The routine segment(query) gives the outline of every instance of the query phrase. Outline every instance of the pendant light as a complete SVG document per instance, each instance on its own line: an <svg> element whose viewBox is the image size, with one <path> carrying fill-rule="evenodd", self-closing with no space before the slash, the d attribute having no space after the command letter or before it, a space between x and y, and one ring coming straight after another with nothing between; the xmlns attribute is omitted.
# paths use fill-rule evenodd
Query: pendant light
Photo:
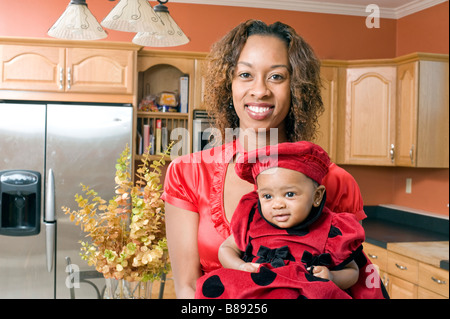
<svg viewBox="0 0 450 319"><path fill-rule="evenodd" d="M109 13L101 23L102 26L109 29L128 32L144 32L159 33L163 32L164 26L159 17L155 12L148 1L149 0L120 0L110 13Z"/></svg>
<svg viewBox="0 0 450 319"><path fill-rule="evenodd" d="M181 29L176 23L170 15L168 8L164 4L168 2L168 0L164 1L158 0L159 4L154 7L154 11L158 14L164 26L164 30L159 32L140 32L136 34L132 41L133 43L144 46L157 47L169 47L183 45L190 41Z"/></svg>
<svg viewBox="0 0 450 319"><path fill-rule="evenodd" d="M49 30L47 34L52 37L71 40L93 40L102 39L107 37L106 33L88 8L85 0L71 0L65 11L61 16Z"/></svg>

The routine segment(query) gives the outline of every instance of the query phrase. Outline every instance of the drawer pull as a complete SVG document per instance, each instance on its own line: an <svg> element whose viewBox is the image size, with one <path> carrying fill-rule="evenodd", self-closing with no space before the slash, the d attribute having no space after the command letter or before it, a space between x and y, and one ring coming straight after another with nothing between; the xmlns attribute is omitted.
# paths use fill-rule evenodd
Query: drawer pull
<svg viewBox="0 0 450 319"><path fill-rule="evenodd" d="M446 281L444 280L440 280L438 279L433 276L432 275L431 279L438 284L446 284Z"/></svg>
<svg viewBox="0 0 450 319"><path fill-rule="evenodd" d="M368 256L373 259L377 259L379 257L377 255L373 255L369 253L368 252Z"/></svg>
<svg viewBox="0 0 450 319"><path fill-rule="evenodd" d="M407 270L407 267L405 266L400 265L396 263L395 262L396 267L401 270Z"/></svg>

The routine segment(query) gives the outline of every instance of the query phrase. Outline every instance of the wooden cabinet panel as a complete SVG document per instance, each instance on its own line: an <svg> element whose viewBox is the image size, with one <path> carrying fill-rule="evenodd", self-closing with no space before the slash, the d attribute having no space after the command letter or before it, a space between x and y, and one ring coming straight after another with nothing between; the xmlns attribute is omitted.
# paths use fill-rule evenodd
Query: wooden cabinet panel
<svg viewBox="0 0 450 319"><path fill-rule="evenodd" d="M431 291L439 294L444 296L448 298L449 296L449 272L423 263L419 263L419 286L423 287Z"/></svg>
<svg viewBox="0 0 450 319"><path fill-rule="evenodd" d="M59 91L63 90L63 82L64 78L63 74L65 62L65 49L58 47L46 47L18 45L0 45L0 88L8 90L54 91Z"/></svg>
<svg viewBox="0 0 450 319"><path fill-rule="evenodd" d="M397 133L395 153L395 159L396 165L402 166L425 167L449 167L449 112L448 83L449 79L448 66L448 61L419 60L398 65L398 89L397 112Z"/></svg>
<svg viewBox="0 0 450 319"><path fill-rule="evenodd" d="M365 242L363 245L365 254L366 254L373 264L377 265L380 269L381 270L386 271L387 269L387 260L388 256L387 254L387 250L383 248Z"/></svg>
<svg viewBox="0 0 450 319"><path fill-rule="evenodd" d="M133 59L134 54L132 51L99 49L81 48L67 48L66 71L66 90L74 92L87 92L100 93L123 94L133 94L133 89L134 64Z"/></svg>
<svg viewBox="0 0 450 319"><path fill-rule="evenodd" d="M339 157L341 162L347 164L381 165L390 166L394 164L393 154L390 152L395 142L395 110L396 88L396 66L385 66L378 67L348 68L346 77L344 131L344 149L337 150L342 153Z"/></svg>
<svg viewBox="0 0 450 319"><path fill-rule="evenodd" d="M411 258L405 257L405 256L388 251L388 259L387 270L390 275L394 275L398 277L406 280L409 282L416 284L418 283L418 262Z"/></svg>
<svg viewBox="0 0 450 319"><path fill-rule="evenodd" d="M321 67L321 74L322 86L321 95L325 110L319 118L319 128L316 139L314 142L321 146L329 155L332 161L336 160L337 127L338 90L338 77L339 67Z"/></svg>
<svg viewBox="0 0 450 319"><path fill-rule="evenodd" d="M391 299L417 299L418 295L418 286L410 282L391 275L389 275L389 295Z"/></svg>

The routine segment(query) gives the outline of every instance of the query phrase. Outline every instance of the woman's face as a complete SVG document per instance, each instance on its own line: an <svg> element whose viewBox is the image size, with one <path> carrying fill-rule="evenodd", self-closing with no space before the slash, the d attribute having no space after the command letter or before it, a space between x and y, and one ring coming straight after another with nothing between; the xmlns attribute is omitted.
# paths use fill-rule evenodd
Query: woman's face
<svg viewBox="0 0 450 319"><path fill-rule="evenodd" d="M284 132L284 120L289 110L291 102L290 87L290 79L288 51L286 43L276 37L268 35L253 35L248 38L246 43L243 48L238 60L232 82L232 91L234 107L237 114L240 120L240 129L252 129L256 131L263 129L278 128L281 132L278 133Z"/></svg>

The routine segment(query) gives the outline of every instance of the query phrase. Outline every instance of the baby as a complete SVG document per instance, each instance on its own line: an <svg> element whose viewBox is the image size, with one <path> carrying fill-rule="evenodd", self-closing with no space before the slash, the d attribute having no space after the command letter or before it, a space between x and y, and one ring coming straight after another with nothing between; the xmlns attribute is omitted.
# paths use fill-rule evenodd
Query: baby
<svg viewBox="0 0 450 319"><path fill-rule="evenodd" d="M219 250L219 258L224 268L212 272L200 278L197 283L196 298L319 298L323 299L338 298L351 298L344 290L358 282L359 269L353 257L361 251L364 238L364 230L352 214L343 213L337 214L324 207L326 191L321 182L328 171L329 158L325 151L315 144L304 142L284 143L247 153L243 157L236 165L236 172L241 178L257 185L257 190L246 195L241 199L231 222L232 235L225 240Z"/></svg>

